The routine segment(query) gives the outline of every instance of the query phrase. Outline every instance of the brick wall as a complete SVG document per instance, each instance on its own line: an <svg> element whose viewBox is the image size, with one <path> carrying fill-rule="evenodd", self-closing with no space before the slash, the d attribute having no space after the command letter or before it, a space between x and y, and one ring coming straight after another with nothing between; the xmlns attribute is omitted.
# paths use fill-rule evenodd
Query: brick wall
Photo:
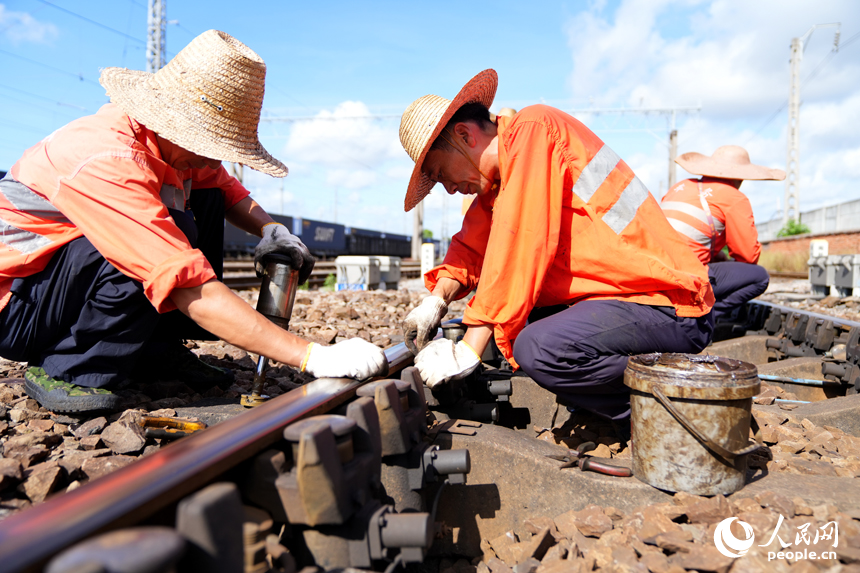
<svg viewBox="0 0 860 573"><path fill-rule="evenodd" d="M845 254L860 254L860 231L837 233L814 235L802 235L771 240L763 242L763 251L792 253L809 253L810 241L814 239L823 239L828 241L828 251L830 255Z"/></svg>

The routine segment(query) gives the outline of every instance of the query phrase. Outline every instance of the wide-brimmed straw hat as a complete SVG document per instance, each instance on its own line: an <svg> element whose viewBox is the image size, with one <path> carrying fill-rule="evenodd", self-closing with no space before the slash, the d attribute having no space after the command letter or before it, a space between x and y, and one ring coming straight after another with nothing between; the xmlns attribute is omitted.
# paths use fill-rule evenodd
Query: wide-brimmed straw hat
<svg viewBox="0 0 860 573"><path fill-rule="evenodd" d="M498 75L492 68L481 72L471 79L452 100L433 95L426 95L414 101L403 113L399 133L401 142L408 155L412 158L415 164L407 190L404 207L407 212L415 207L431 190L435 184L422 170L423 162L430 147L455 113L466 103L480 103L488 108L492 105L498 85Z"/></svg>
<svg viewBox="0 0 860 573"><path fill-rule="evenodd" d="M773 169L751 163L748 152L744 148L734 145L726 145L718 148L711 157L695 152L689 152L676 157L675 162L691 174L729 179L752 180L784 180L786 175L784 171L779 169Z"/></svg>
<svg viewBox="0 0 860 573"><path fill-rule="evenodd" d="M287 176L288 169L265 150L259 140L257 132L264 93L266 66L262 58L245 45L224 32L210 30L198 36L161 69L154 73L113 67L102 70L100 80L111 100L130 116L172 143L203 157L242 164L261 172L277 177Z"/></svg>

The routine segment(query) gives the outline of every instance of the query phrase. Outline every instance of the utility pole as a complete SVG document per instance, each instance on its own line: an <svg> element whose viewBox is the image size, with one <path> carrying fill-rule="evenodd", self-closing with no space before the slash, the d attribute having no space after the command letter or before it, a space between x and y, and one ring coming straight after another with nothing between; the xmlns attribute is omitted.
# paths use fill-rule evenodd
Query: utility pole
<svg viewBox="0 0 860 573"><path fill-rule="evenodd" d="M677 156L677 149L678 131L675 129L671 129L669 136L669 161L668 184L667 189L672 188L676 182L676 165L674 161Z"/></svg>
<svg viewBox="0 0 860 573"><path fill-rule="evenodd" d="M421 246L423 242L423 225L424 207L423 200L414 208L413 227L412 247L411 251L412 259L417 260L421 260Z"/></svg>
<svg viewBox="0 0 860 573"><path fill-rule="evenodd" d="M166 0L148 0L147 24L148 26L146 56L147 60L147 71L153 73L159 70L166 62Z"/></svg>
<svg viewBox="0 0 860 573"><path fill-rule="evenodd" d="M800 82L799 76L802 57L809 39L816 28L827 27L837 27L833 50L837 52L840 33L840 23L814 24L803 36L792 39L790 47L791 54L790 61L790 80L788 114L787 154L786 161L785 196L783 214L783 227L787 224L789 220L799 221L799 140Z"/></svg>

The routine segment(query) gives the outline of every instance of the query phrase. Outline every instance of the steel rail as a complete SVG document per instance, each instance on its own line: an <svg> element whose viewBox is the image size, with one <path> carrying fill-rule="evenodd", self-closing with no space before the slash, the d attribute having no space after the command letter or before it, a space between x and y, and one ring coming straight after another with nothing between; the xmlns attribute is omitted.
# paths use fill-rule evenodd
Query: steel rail
<svg viewBox="0 0 860 573"><path fill-rule="evenodd" d="M38 571L56 553L96 533L135 524L214 480L220 475L280 440L283 428L302 417L329 411L353 397L361 382L349 379L319 379L273 399L254 409L166 446L157 452L68 493L58 495L0 522L0 570L7 572ZM413 357L403 343L385 350L390 375L410 365Z"/></svg>

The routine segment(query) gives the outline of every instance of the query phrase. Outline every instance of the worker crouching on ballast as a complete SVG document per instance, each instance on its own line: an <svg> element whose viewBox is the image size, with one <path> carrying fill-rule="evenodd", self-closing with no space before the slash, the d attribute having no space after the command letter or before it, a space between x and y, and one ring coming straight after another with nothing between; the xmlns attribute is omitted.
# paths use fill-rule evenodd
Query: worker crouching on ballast
<svg viewBox="0 0 860 573"><path fill-rule="evenodd" d="M769 284L769 276L766 270L757 264L761 251L750 201L739 189L744 180L785 180L785 171L752 164L746 149L733 145L719 147L711 157L695 152L685 153L676 158L675 162L689 172L703 177L696 179L686 179L673 186L662 199L661 206L671 225L677 230L703 263L708 266L715 297L713 311L715 322L728 317L742 305L763 293ZM725 246L734 261L728 261L723 252Z"/></svg>
<svg viewBox="0 0 860 573"><path fill-rule="evenodd" d="M498 86L495 70L485 70L473 78L452 101L431 94L414 101L401 117L400 141L416 164L406 193L405 210L410 210L440 182L448 193L477 194L464 219L461 231L454 236L443 264L424 275L431 295L406 318L405 329L418 331L416 364L429 387L467 375L480 364L479 358L492 337L507 360L557 396L561 402L617 421L629 417L629 392L622 382L628 356L652 352L699 352L709 343L714 325L709 312L714 300L706 269L667 222L658 204L628 166L581 122L553 107L535 105L492 122L488 111ZM449 302L477 289L462 318L468 332L459 344L443 339L429 343Z"/></svg>
<svg viewBox="0 0 860 573"><path fill-rule="evenodd" d="M112 100L94 115L75 120L26 151L0 185L0 357L31 363L24 382L27 393L49 410L67 412L113 409L120 399L110 389L131 375L141 380L177 378L197 389L230 382L231 372L201 363L182 343L182 339L222 339L241 348L302 369L317 377L370 377L384 368L384 352L368 342L355 338L329 347L311 344L271 323L221 283L224 219L261 239L254 262L270 252L286 255L305 282L315 262L305 245L263 210L239 181L227 174L220 161L232 161L276 177L287 176L287 168L264 149L256 135L264 93L265 63L256 53L227 34L211 30L197 37L163 68L154 74L107 67L99 78Z"/></svg>

